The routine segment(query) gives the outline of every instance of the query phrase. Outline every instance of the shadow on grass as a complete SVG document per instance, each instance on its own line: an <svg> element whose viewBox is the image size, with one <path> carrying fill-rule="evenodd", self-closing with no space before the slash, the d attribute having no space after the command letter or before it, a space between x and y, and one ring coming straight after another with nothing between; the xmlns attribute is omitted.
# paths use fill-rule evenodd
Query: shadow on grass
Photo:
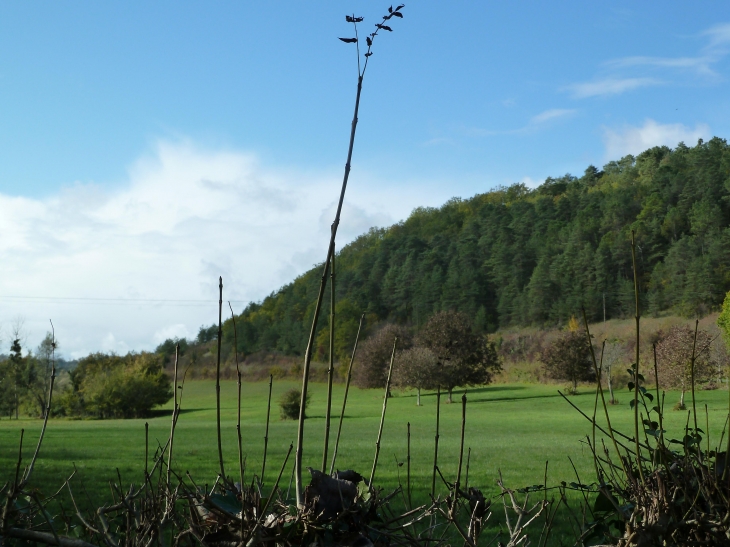
<svg viewBox="0 0 730 547"><path fill-rule="evenodd" d="M468 397L474 394L499 392L504 391L517 391L527 389L523 386L482 386L484 387L470 388L466 389ZM409 391L407 392L402 392L396 397L401 398L413 398L417 397L416 391ZM454 388L452 395L455 400L461 397L465 390L462 388ZM436 392L429 392L421 392L421 398L436 397ZM441 393L442 400L448 397L448 392L444 390Z"/></svg>
<svg viewBox="0 0 730 547"><path fill-rule="evenodd" d="M172 409L152 409L146 417L149 418L172 417ZM210 409L194 408L182 408L179 410L179 414L185 414L199 411L204 410L208 410Z"/></svg>

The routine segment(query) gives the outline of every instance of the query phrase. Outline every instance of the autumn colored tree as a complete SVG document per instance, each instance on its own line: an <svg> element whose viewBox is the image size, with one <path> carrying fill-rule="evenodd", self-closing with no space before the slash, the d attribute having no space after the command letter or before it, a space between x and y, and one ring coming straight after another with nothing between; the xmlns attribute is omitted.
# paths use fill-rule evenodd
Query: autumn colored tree
<svg viewBox="0 0 730 547"><path fill-rule="evenodd" d="M438 312L431 317L418 334L417 345L428 349L436 356L437 362L434 378L435 384L448 391L448 403L452 402L452 390L458 386L482 385L490 383L493 374L501 369L501 364L494 344L484 336L474 332L474 326L469 316L462 312L450 310Z"/></svg>
<svg viewBox="0 0 730 547"><path fill-rule="evenodd" d="M727 346L730 347L730 292L728 292L725 297L722 305L721 312L717 319L717 324L720 329L723 338Z"/></svg>
<svg viewBox="0 0 730 547"><path fill-rule="evenodd" d="M694 341L694 331L686 326L676 326L671 328L665 333L660 333L656 347L659 382L662 388L668 388L679 389L681 393L677 409L685 409L684 397L686 390L691 388L692 364L692 357ZM703 382L710 378L713 370L710 348L713 339L705 330L698 330L695 349L694 370L695 382Z"/></svg>
<svg viewBox="0 0 730 547"><path fill-rule="evenodd" d="M590 354L590 348L586 340L585 334L577 332L566 332L552 343L542 352L540 360L544 365L545 371L550 378L558 380L566 380L571 382L573 395L577 392L577 385L579 381L590 381L595 379L595 373Z"/></svg>
<svg viewBox="0 0 730 547"><path fill-rule="evenodd" d="M359 388L382 388L386 385L387 374L395 338L398 338L398 348L402 350L410 348L412 344L412 336L409 330L404 327L393 324L386 324L365 340L358 349L357 361L353 369L353 381Z"/></svg>
<svg viewBox="0 0 730 547"><path fill-rule="evenodd" d="M423 347L414 347L409 349L398 352L395 359L395 363L393 383L397 386L403 387L414 388L417 390L417 396L416 405L421 406L421 389L434 389L438 387L436 381L438 374L438 360L432 351Z"/></svg>

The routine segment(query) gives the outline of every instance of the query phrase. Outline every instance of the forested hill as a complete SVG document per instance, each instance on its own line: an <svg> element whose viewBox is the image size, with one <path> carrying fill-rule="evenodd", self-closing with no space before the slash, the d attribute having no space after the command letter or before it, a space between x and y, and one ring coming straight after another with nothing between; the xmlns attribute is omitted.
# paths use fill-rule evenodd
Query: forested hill
<svg viewBox="0 0 730 547"><path fill-rule="evenodd" d="M688 316L717 310L730 286L730 148L724 139L715 138L691 148L680 143L675 150L660 146L607 164L600 170L590 165L581 177L569 175L548 179L535 190L518 183L466 199L452 199L440 208L417 208L407 220L389 227L370 230L336 254L337 353L340 358L350 351L360 314L366 312L369 326L383 320L421 326L436 309L460 309L473 317L478 328L487 332L510 325L553 325L563 323L584 306L591 320L603 319L603 300L608 319L633 314L630 230L637 231L637 260L640 269L642 297L646 314L670 311ZM237 319L238 349L246 355L261 350L297 354L304 352L321 273L318 266L258 303L250 303ZM329 303L325 304L320 322L319 357L326 353ZM233 343L233 329L230 319L224 326L225 342Z"/></svg>

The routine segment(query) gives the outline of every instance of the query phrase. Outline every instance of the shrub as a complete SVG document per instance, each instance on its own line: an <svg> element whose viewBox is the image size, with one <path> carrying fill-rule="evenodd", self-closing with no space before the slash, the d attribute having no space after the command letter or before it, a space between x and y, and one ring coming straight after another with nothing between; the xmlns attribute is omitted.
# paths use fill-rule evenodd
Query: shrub
<svg viewBox="0 0 730 547"><path fill-rule="evenodd" d="M162 355L147 353L129 354L124 357L97 353L82 359L71 374L72 390L61 397L61 402L67 415L81 416L86 415L102 418L136 418L148 415L154 406L166 403L173 396L170 378L162 370Z"/></svg>
<svg viewBox="0 0 730 547"><path fill-rule="evenodd" d="M587 381L596 379L592 361L590 357L590 348L583 333L575 332L568 332L556 340L544 350L540 358L549 377L553 379L570 381L572 388L571 392L576 394L578 381Z"/></svg>
<svg viewBox="0 0 730 547"><path fill-rule="evenodd" d="M299 418L299 414L301 398L301 390L296 388L292 388L283 393L279 402L281 418L282 420L291 419L295 420ZM304 415L306 419L306 410L309 405L311 398L311 393L308 392L305 402Z"/></svg>

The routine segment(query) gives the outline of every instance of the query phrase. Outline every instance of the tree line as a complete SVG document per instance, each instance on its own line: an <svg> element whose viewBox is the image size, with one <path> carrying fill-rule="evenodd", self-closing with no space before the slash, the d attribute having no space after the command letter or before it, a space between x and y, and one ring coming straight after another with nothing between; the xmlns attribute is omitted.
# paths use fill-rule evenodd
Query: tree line
<svg viewBox="0 0 730 547"><path fill-rule="evenodd" d="M554 326L563 324L583 306L590 321L631 316L634 304L630 241L630 230L636 231L642 307L650 315L669 311L686 316L702 315L719 308L730 284L730 149L724 139L714 138L690 148L681 142L676 148L658 147L606 164L602 170L590 165L580 177L569 175L548 179L534 190L520 184L500 188L466 199L454 198L439 208L418 208L404 221L387 228L374 228L337 252L335 356L341 361L347 360L362 312L371 326L386 322L420 329L437 311L454 310L470 316L477 332L488 333L507 326ZM238 354L246 355L261 351L297 355L304 352L321 270L317 266L259 302L249 304L236 319ZM323 316L318 327L316 358L323 359L328 350L327 318ZM234 342L233 322L229 319L223 326L225 348L231 349ZM209 340L214 327L202 327L198 342Z"/></svg>
<svg viewBox="0 0 730 547"><path fill-rule="evenodd" d="M55 382L52 411L54 416L109 418L121 418L142 417L148 415L153 407L166 403L173 396L171 379L164 371L164 354L146 352L132 353L122 356L113 354L95 353L79 360L74 367L62 369L64 375ZM51 333L47 334L35 352L23 352L20 333L15 333L12 338L9 355L0 361L0 417L18 418L20 413L43 418L46 409L53 366L59 371L55 351L58 345Z"/></svg>

